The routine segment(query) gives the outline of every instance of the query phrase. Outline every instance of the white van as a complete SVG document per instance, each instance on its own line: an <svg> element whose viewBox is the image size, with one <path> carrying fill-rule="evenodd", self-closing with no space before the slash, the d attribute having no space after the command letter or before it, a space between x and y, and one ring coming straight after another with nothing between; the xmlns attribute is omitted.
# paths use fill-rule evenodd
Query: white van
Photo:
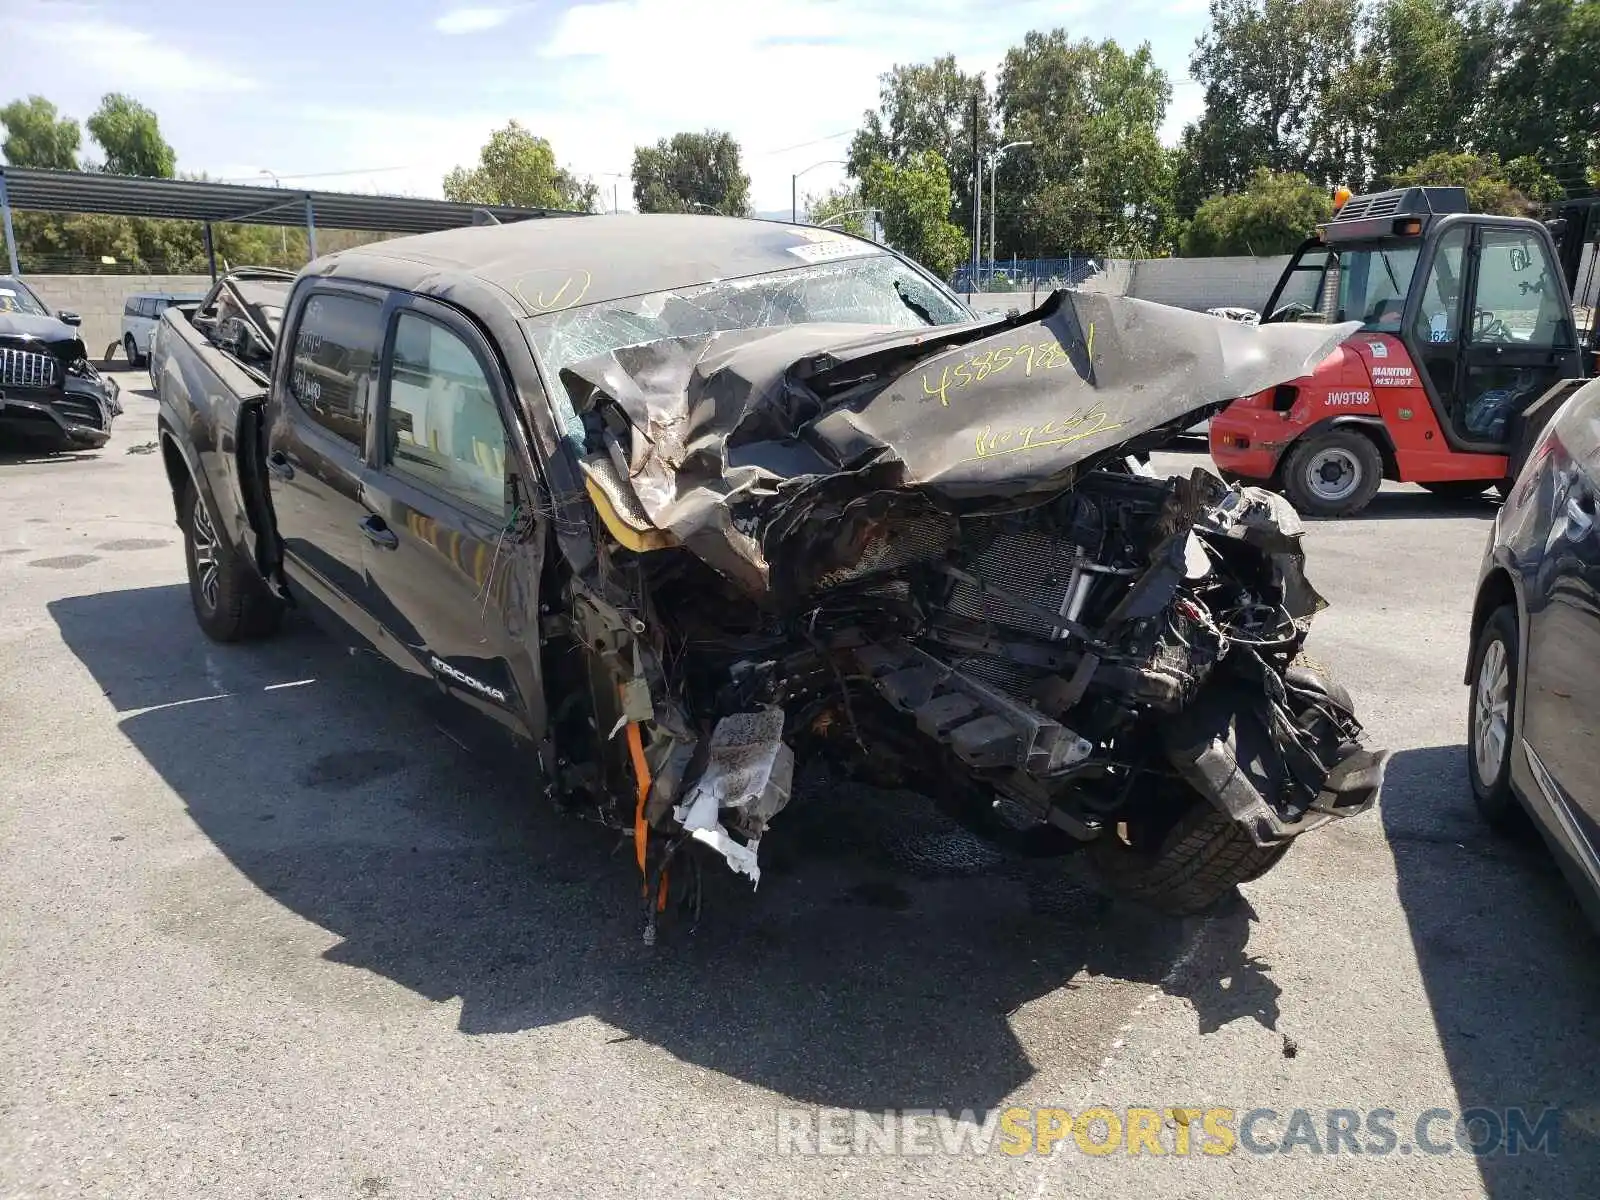
<svg viewBox="0 0 1600 1200"><path fill-rule="evenodd" d="M150 348L150 336L165 309L172 304L195 303L204 298L202 293L143 293L129 296L125 303L122 325L122 344L130 365L138 365L146 360Z"/></svg>

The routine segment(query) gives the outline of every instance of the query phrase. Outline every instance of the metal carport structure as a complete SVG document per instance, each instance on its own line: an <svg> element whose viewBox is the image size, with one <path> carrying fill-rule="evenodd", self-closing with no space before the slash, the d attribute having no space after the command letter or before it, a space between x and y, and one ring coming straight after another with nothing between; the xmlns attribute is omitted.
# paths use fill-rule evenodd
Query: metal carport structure
<svg viewBox="0 0 1600 1200"><path fill-rule="evenodd" d="M428 199L172 179L163 179L0 165L0 222L8 248L10 273L19 274L12 210L97 214L192 221L203 224L211 276L217 277L211 226L217 222L306 228L310 257L316 257L316 228L398 233L422 233L477 224L587 215L564 210L473 204Z"/></svg>

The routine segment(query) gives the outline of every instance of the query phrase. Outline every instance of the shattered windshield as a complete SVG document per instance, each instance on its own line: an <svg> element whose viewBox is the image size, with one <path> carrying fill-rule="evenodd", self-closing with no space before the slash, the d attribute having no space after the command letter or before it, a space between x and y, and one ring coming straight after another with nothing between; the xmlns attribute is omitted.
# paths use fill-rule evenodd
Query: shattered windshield
<svg viewBox="0 0 1600 1200"><path fill-rule="evenodd" d="M915 270L888 254L875 255L593 304L542 316L529 322L536 346L553 376L574 362L624 347L661 340L720 332L824 322L909 329L969 321L972 316Z"/></svg>

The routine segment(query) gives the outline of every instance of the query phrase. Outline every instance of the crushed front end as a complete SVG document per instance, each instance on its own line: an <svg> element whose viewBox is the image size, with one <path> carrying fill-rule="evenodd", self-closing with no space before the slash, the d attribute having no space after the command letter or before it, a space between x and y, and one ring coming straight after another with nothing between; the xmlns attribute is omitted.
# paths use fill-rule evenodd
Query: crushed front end
<svg viewBox="0 0 1600 1200"><path fill-rule="evenodd" d="M923 792L981 836L1036 854L1088 847L1110 886L1178 912L1202 910L1273 864L1294 836L1373 805L1388 755L1365 747L1349 696L1303 653L1311 619L1325 604L1306 580L1295 511L1273 492L1228 486L1208 472L1156 479L1139 455L1230 399L1301 373L1349 330L1264 330L1131 301L1058 293L1037 310L997 324L876 336L816 325L649 343L598 356L563 373L590 504L586 534L550 600L549 676L566 700L553 715L564 789L633 835L652 933L674 858L696 844L758 882L760 844L792 798L797 764L822 755L834 775Z"/></svg>

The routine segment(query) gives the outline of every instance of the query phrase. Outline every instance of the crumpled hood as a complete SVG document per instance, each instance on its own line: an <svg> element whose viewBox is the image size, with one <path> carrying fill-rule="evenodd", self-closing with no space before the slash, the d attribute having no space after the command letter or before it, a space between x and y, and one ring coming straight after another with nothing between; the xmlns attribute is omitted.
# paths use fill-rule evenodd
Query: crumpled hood
<svg viewBox="0 0 1600 1200"><path fill-rule="evenodd" d="M759 592L770 585L763 536L776 520L817 494L911 489L946 507L1058 492L1072 482L1075 467L1195 413L1307 374L1360 324L1253 326L1128 298L1059 291L1031 312L1004 320L905 332L813 324L671 339L627 347L573 364L561 376L577 413L611 414L609 452L589 436L584 468L637 528L640 516Z"/></svg>

